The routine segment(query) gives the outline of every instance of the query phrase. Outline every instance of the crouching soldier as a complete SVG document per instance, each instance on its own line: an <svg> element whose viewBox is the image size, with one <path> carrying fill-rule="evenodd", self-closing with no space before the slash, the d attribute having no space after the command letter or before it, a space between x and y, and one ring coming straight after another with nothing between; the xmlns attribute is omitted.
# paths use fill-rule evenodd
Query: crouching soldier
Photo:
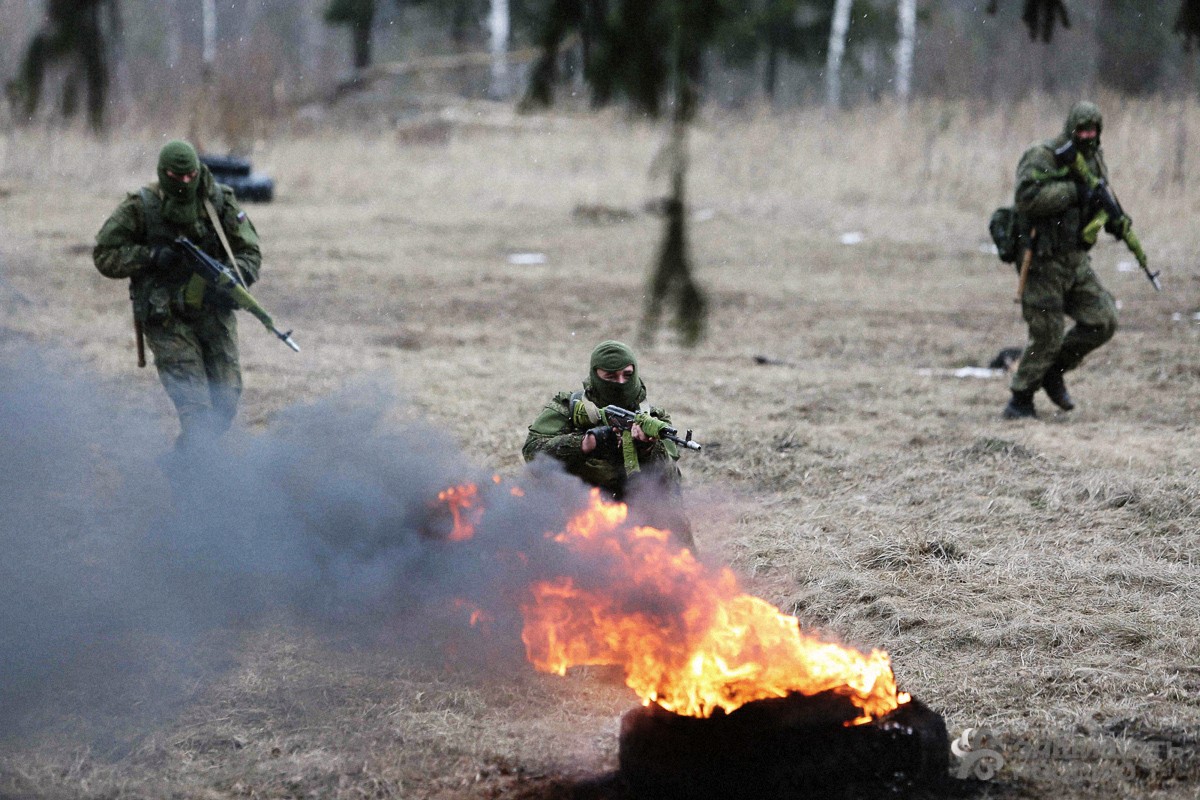
<svg viewBox="0 0 1200 800"><path fill-rule="evenodd" d="M639 375L636 356L629 346L615 341L603 341L591 353L588 375L581 391L556 393L531 425L521 455L529 462L541 453L560 461L568 472L601 489L609 498L625 502L649 525L670 530L678 543L695 550L690 524L680 508L681 473L677 464L679 453L676 443L659 437L671 419L665 410L655 407L637 414L637 420L624 430L607 423L601 412L609 405L636 412L647 397L646 387Z"/></svg>

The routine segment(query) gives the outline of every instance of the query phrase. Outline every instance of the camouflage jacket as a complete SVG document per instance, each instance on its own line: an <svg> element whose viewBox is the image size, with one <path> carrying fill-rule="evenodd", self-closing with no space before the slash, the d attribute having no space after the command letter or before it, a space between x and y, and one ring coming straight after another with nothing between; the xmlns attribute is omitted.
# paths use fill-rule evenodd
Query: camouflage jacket
<svg viewBox="0 0 1200 800"><path fill-rule="evenodd" d="M187 236L205 252L223 262L228 261L221 243L206 213L202 208L195 226L179 226L164 220L161 214L161 196L155 183L135 192L129 193L100 229L93 252L93 262L101 274L114 279L128 278L135 317L144 322L162 319L180 311L175 301L192 272L184 265L165 271L156 270L150 265L152 247L169 244L179 236ZM212 203L227 237L238 266L248 285L257 280L262 262L257 232L248 217L235 200L232 188L215 183L206 173L200 188Z"/></svg>
<svg viewBox="0 0 1200 800"><path fill-rule="evenodd" d="M532 461L538 453L543 453L563 463L567 471L589 484L606 490L619 499L623 496L628 478L619 446L585 455L582 450L582 442L587 429L573 424L569 412L571 393L564 391L557 394L547 403L531 426L522 451L525 461ZM635 442L639 464L643 470L661 470L671 482L678 482L678 468L674 462L680 457L676 445L670 441L654 440L645 443ZM649 414L670 423L670 416L665 410L657 407L649 407Z"/></svg>
<svg viewBox="0 0 1200 800"><path fill-rule="evenodd" d="M1079 235L1090 220L1085 205L1086 187L1075 179L1069 167L1056 165L1054 149L1066 142L1066 137L1060 137L1031 147L1023 154L1017 169L1015 199L1017 209L1037 231L1036 255L1043 256L1088 249ZM1106 175L1101 157L1086 159L1089 167L1095 175Z"/></svg>

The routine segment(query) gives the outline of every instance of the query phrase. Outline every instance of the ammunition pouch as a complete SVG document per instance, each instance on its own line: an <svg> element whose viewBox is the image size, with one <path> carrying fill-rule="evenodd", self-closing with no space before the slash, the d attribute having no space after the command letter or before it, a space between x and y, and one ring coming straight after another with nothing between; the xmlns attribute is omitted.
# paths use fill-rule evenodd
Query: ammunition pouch
<svg viewBox="0 0 1200 800"><path fill-rule="evenodd" d="M173 316L173 302L172 293L166 286L156 286L145 293L144 308L142 319L147 324L160 324L164 323ZM135 315L137 315L137 305L135 301Z"/></svg>
<svg viewBox="0 0 1200 800"><path fill-rule="evenodd" d="M1035 222L1038 233L1034 251L1036 257L1052 257L1063 254L1087 250L1092 246L1084 242L1081 234L1086 221L1080 207L1073 207L1059 215L1040 219Z"/></svg>
<svg viewBox="0 0 1200 800"><path fill-rule="evenodd" d="M996 209L989 220L989 233L996 247L998 257L1005 263L1017 263L1020 259L1020 255L1028 245L1029 225L1023 216L1011 206Z"/></svg>

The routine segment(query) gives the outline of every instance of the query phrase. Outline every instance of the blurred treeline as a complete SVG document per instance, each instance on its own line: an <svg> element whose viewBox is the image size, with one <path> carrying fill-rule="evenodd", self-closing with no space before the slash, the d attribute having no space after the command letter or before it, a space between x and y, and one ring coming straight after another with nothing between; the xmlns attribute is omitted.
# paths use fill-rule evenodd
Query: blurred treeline
<svg viewBox="0 0 1200 800"><path fill-rule="evenodd" d="M252 108L258 123L293 114L299 106L327 107L336 87L347 85L356 61L355 28L347 19L369 9L369 63L405 62L409 67L366 88L396 97L425 95L478 97L496 93L486 60L447 62L432 57L486 52L493 43L489 28L490 0L162 0L114 0L120 15L101 23L108 42L105 62L110 78L105 114L108 121L178 119L203 85L221 114L233 107ZM1194 54L1185 53L1182 39L1172 30L1180 3L1131 0L1069 0L1070 28L1057 28L1050 43L1032 39L1021 20L1021 2L999 0L993 14L978 0L919 0L912 95L1006 101L1039 92L1087 96L1105 90L1134 94L1194 92ZM785 106L822 101L833 0L744 0L745 8L721 32L705 59L702 94L707 102L734 106L764 102ZM896 79L897 3L884 0L855 0L852 9L842 69L842 104L857 104L891 96ZM0 67L5 83L19 74L28 43L46 27L47 0L0 0ZM532 57L522 54L539 41L551 0L506 0L512 67L506 90L515 98L522 92ZM70 67L49 66L38 116L50 120L62 116L61 94L70 81ZM566 48L559 75L570 85L581 59ZM205 8L210 13L211 81L204 83ZM575 75L578 103L586 102L582 79ZM8 107L0 118L10 123L15 113Z"/></svg>

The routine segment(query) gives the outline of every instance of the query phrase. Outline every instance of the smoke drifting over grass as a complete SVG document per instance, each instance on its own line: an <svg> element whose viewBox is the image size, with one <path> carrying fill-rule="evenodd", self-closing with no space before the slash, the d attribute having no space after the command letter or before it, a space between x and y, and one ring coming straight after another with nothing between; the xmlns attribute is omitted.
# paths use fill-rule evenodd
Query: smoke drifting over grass
<svg viewBox="0 0 1200 800"><path fill-rule="evenodd" d="M223 657L211 651L221 632L280 622L390 642L406 657L420 657L444 646L452 631L468 631L471 607L488 608L493 644L520 658L516 592L541 574L579 571L543 538L587 500L582 486L547 463L528 474L522 501L465 461L450 438L424 424L396 421L399 400L379 387L363 386L317 404L284 411L264 434L231 434L215 448L184 459L168 454L159 429L120 405L97 381L55 374L35 351L0 357L0 475L0 587L0 736L28 725L48 698L101 696L110 705L125 693L166 695L182 669ZM477 482L488 520L467 547L446 540L454 522L438 491L466 481ZM502 557L519 549L528 559Z"/></svg>

